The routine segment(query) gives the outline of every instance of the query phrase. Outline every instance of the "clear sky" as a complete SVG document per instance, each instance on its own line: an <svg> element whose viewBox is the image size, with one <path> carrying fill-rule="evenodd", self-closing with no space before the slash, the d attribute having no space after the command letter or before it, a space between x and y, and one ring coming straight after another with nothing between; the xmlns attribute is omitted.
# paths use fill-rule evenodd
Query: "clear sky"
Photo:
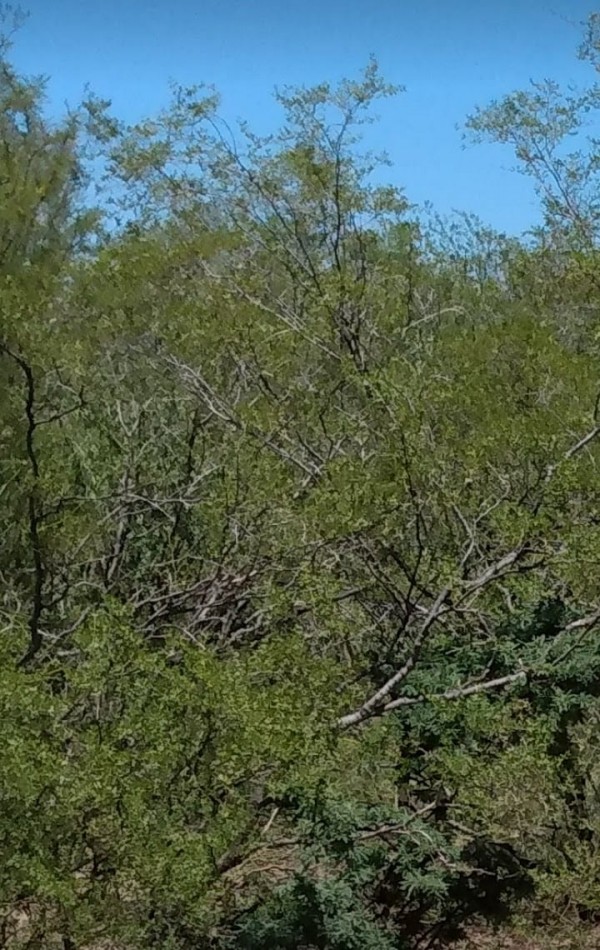
<svg viewBox="0 0 600 950"><path fill-rule="evenodd" d="M27 0L22 0L30 17L16 38L13 59L24 72L48 75L51 108L77 103L87 82L98 95L112 99L115 113L132 121L167 104L169 80L213 83L223 96L222 114L226 119L245 118L261 133L276 128L280 113L271 96L274 85L305 84L355 75L374 53L387 80L406 86L406 92L392 103L382 104L379 125L367 129L367 146L387 151L394 164L388 175L415 202L431 201L442 214L457 209L476 212L490 225L515 234L537 221L537 203L528 182L510 170L512 155L497 145L462 149L460 132L455 129L475 106L527 85L530 79L553 78L565 83L587 81L591 70L574 55L581 36L578 24L600 4L585 0L294 0Z"/></svg>

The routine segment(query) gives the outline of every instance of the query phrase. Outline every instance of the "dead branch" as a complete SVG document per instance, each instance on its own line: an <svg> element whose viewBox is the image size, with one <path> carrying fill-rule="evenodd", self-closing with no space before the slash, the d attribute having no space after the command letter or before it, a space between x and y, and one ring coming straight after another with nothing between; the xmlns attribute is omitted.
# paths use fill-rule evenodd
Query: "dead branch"
<svg viewBox="0 0 600 950"><path fill-rule="evenodd" d="M485 692L497 690L518 683L524 684L527 680L527 673L522 670L505 676L490 680L447 690L441 693L412 697L402 696L388 703L383 707L382 712L388 712L403 707L407 707L428 702L434 702L440 700L452 700L459 699Z"/></svg>

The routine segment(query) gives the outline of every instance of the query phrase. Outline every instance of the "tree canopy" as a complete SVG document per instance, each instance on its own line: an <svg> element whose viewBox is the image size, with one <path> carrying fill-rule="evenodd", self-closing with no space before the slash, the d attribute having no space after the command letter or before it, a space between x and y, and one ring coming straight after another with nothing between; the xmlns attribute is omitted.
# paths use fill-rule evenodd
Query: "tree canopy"
<svg viewBox="0 0 600 950"><path fill-rule="evenodd" d="M93 96L58 124L45 115L42 83L17 75L5 49L0 64L0 450L2 625L0 641L0 947L72 950L321 948L325 950L413 950L451 940L473 921L569 919L578 934L600 914L599 720L600 716L600 286L598 282L597 141L567 155L564 142L600 104L597 84L575 95L547 82L480 109L466 122L470 135L509 144L540 190L546 221L528 242L506 237L467 215L448 220L420 214L400 188L373 183L382 159L365 152L360 136L379 99L397 95L372 60L357 79L277 92L282 129L267 139L224 125L214 89L174 87L168 109L129 127ZM581 52L596 67L598 22L593 16Z"/></svg>

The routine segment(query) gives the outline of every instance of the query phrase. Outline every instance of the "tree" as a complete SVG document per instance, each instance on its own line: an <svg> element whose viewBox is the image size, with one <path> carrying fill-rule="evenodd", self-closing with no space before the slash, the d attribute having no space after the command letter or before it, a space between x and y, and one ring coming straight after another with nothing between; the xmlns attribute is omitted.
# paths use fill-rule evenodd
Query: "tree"
<svg viewBox="0 0 600 950"><path fill-rule="evenodd" d="M32 86L35 138L17 139L23 149L47 142L39 175L58 164L65 243L30 208L28 240L19 239L1 290L7 329L3 338L3 634L0 688L4 742L1 840L8 870L0 880L0 910L6 946L197 947L412 948L479 914L494 916L517 907L522 896L558 906L571 886L593 910L596 891L580 885L595 845L576 831L578 813L593 810L586 756L572 752L597 697L598 557L598 368L596 351L559 325L553 288L542 285L545 252L509 241L474 220L417 222L401 192L372 185L373 158L361 156L357 134L378 98L392 93L372 62L359 80L278 93L285 116L281 133L263 141L243 127L239 146L219 121L213 91L175 89L171 109L128 129L92 98L71 130L67 154L44 121ZM92 135L103 153L105 210L114 230L80 253L78 176ZM9 168L15 196L25 179L23 150ZM542 792L559 832L550 835Z"/></svg>

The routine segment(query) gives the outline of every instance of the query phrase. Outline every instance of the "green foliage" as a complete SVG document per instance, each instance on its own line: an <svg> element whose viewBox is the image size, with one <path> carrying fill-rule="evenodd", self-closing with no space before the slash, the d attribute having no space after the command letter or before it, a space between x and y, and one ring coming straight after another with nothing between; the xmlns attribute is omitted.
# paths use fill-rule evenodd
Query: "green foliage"
<svg viewBox="0 0 600 950"><path fill-rule="evenodd" d="M219 121L217 95L203 87L173 90L172 105L160 115L126 128L95 98L57 128L44 119L41 85L22 78L3 60L0 176L5 213L0 231L0 433L2 629L0 644L0 943L10 948L303 948L392 950L445 939L472 918L544 911L598 914L597 750L600 592L598 338L593 156L566 159L555 151L597 95L573 98L546 84L477 113L470 126L476 133L512 143L542 189L566 175L568 196L544 191L547 224L532 246L505 238L472 217L413 219L402 192L372 183L379 159L361 152L359 134L377 100L394 94L372 61L359 80L279 91L283 129L265 140L243 125L238 144ZM83 201L89 165L101 169L102 227Z"/></svg>

